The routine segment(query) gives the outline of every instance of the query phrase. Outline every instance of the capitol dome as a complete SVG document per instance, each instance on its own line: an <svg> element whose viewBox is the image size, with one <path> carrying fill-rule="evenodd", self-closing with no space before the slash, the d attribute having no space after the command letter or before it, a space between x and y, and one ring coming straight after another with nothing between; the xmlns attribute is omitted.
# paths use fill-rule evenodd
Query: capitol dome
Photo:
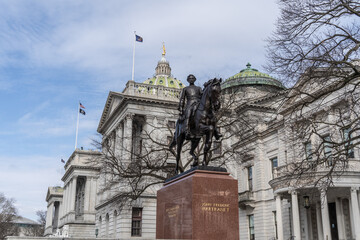
<svg viewBox="0 0 360 240"><path fill-rule="evenodd" d="M156 72L154 76L151 78L149 78L142 83L152 85L162 86L166 87L180 89L184 88L185 86L181 81L175 78L171 75L171 69L168 61L166 60L165 56L166 50L165 52L165 47L163 44L163 50L162 57L160 61L159 60L156 69L155 67Z"/></svg>
<svg viewBox="0 0 360 240"><path fill-rule="evenodd" d="M250 63L249 63L245 66L248 67L242 70L238 73L231 77L225 80L222 84L222 90L241 86L263 86L267 87L274 88L274 90L281 90L285 89L285 88L281 82L265 73L260 72L256 69L252 68Z"/></svg>

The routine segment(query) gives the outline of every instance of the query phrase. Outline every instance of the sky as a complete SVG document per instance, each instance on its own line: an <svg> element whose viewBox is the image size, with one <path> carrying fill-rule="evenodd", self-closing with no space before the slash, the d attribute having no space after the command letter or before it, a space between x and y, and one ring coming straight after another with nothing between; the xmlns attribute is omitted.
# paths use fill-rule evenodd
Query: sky
<svg viewBox="0 0 360 240"><path fill-rule="evenodd" d="M210 78L218 77L229 78L245 68L249 61L255 69L262 71L266 61L265 39L275 30L275 22L280 13L275 0L255 0L251 1L239 0L151 0L83 0L0 0L0 192L15 200L20 215L36 221L36 210L46 210L46 195L48 186L62 186L61 178L64 173L64 165L60 159L67 160L74 150L77 115L79 100L86 108L86 116L80 116L78 146L93 150L92 141L99 138L96 131L109 91L122 91L127 81L131 79L134 38L134 31L145 40L141 43L136 42L135 67L135 82L143 82L154 74L157 61L161 59L163 41L166 48L166 57L170 64L173 76L185 83L187 75L194 74L198 80L196 84L201 85Z"/></svg>

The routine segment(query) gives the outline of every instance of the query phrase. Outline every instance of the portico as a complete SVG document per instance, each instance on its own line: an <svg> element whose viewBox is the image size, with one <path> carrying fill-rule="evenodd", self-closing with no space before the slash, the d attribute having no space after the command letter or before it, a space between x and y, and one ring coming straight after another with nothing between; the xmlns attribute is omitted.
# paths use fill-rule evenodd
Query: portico
<svg viewBox="0 0 360 240"><path fill-rule="evenodd" d="M360 224L359 217L359 188L350 186L348 187L329 187L328 189L320 188L311 188L293 189L286 191L284 189L277 191L275 196L276 202L277 223L278 240L284 239L283 235L283 226L281 216L282 207L281 202L284 198L291 202L291 216L292 236L295 239L316 239L320 240L351 239L359 240L359 229Z"/></svg>

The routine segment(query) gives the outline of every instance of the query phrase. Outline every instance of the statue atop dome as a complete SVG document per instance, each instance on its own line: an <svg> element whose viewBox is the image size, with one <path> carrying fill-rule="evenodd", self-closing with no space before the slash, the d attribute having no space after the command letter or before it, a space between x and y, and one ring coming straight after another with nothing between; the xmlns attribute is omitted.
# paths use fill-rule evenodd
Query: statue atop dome
<svg viewBox="0 0 360 240"><path fill-rule="evenodd" d="M173 88L180 89L184 88L185 86L181 81L171 75L171 68L169 62L165 59L166 50L164 42L162 44L162 56L160 60L159 60L155 69L155 74L150 78L149 78L143 82L146 84L155 85Z"/></svg>
<svg viewBox="0 0 360 240"><path fill-rule="evenodd" d="M165 56L166 52L165 45L163 41L163 51L162 55Z"/></svg>

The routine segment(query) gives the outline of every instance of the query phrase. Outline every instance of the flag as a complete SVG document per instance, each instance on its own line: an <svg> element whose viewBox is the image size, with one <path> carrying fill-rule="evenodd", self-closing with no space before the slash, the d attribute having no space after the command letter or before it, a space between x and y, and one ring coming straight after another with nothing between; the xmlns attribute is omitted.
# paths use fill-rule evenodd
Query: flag
<svg viewBox="0 0 360 240"><path fill-rule="evenodd" d="M61 159L61 162L64 163L65 163L65 160Z"/></svg>
<svg viewBox="0 0 360 240"><path fill-rule="evenodd" d="M79 110L80 114L86 115L86 112L82 109L80 108Z"/></svg>
<svg viewBox="0 0 360 240"><path fill-rule="evenodd" d="M80 108L86 109L85 108L80 102Z"/></svg>
<svg viewBox="0 0 360 240"><path fill-rule="evenodd" d="M135 35L136 37L136 41L141 42L143 42L143 38L141 36L137 35Z"/></svg>

